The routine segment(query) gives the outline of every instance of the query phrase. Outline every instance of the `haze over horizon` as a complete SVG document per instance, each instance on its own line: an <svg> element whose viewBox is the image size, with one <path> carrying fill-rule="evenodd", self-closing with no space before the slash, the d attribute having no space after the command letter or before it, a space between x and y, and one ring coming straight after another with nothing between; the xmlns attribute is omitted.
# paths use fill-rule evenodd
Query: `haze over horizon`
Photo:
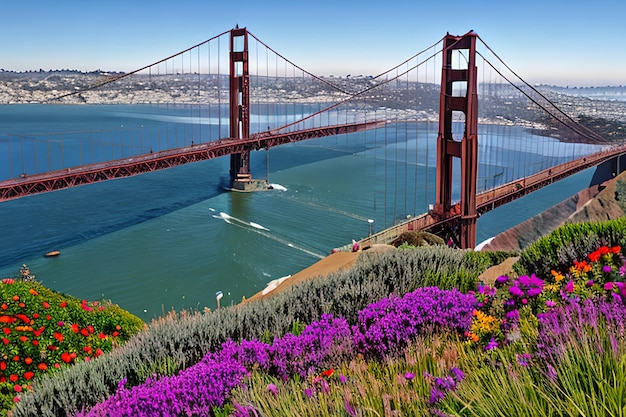
<svg viewBox="0 0 626 417"><path fill-rule="evenodd" d="M273 0L262 2L243 0L235 3L182 0L174 4L165 0L154 0L149 3L136 0L111 0L105 3L64 0L53 3L43 0L27 2L5 2L0 8L5 18L0 33L5 41L0 48L0 68L11 71L26 71L70 69L86 72L97 70L126 72L134 70L190 47L236 26L245 27L270 47L306 70L321 76L354 74L375 75L395 65L441 39L447 32L459 36L473 29L513 70L530 83L563 86L611 86L626 85L626 57L612 41L620 38L626 3L602 0L589 3L576 0L529 0L523 5L485 0L470 2L452 1L442 5L404 0L388 3L350 0L340 1L319 0L314 3Z"/></svg>

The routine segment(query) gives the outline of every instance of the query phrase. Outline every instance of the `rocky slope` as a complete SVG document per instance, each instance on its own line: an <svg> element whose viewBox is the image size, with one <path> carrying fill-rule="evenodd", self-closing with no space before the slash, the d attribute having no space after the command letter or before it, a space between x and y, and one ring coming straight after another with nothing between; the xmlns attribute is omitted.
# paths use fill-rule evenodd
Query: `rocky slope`
<svg viewBox="0 0 626 417"><path fill-rule="evenodd" d="M620 207L617 190L619 182L626 183L626 171L618 176L599 185L595 185L582 191L551 208L512 228L496 236L488 243L482 246L480 250L493 250L516 251L522 249L565 223L593 221L604 221L617 218L624 215L624 210Z"/></svg>

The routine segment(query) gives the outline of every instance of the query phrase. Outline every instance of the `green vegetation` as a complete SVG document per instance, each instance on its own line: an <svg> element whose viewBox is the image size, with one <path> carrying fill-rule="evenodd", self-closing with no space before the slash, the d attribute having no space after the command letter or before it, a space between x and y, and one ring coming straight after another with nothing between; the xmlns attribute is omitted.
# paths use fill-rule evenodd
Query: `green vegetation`
<svg viewBox="0 0 626 417"><path fill-rule="evenodd" d="M476 281L481 272L512 255L504 252L487 253L455 250L442 245L384 252L364 251L352 271L342 271L322 280L311 280L269 298L208 313L172 313L151 323L149 327L108 353L33 379L31 392L22 392L11 416L60 416L80 413L114 394L123 380L122 398L135 401L144 387L167 402L177 390L159 393L154 379L144 385L146 378L207 374L195 365L205 362L218 369L226 358L245 362L249 375L212 409L194 415L230 416L390 416L394 415L479 416L626 416L626 336L622 325L626 317L626 266L622 252L626 231L626 220L566 225L523 250L515 267L518 276L498 278L494 287ZM325 345L325 356L304 375L296 373L286 377L256 355L245 360L235 354L239 341L251 341L246 354L264 352L266 346L287 352L304 341L322 350L322 335L337 331L336 347ZM433 324L438 320L454 323L469 310L466 330ZM344 330L363 331L354 350L346 344ZM347 326L341 330L329 321L329 313ZM462 305L453 289L476 304ZM427 321L415 325L413 313L420 312ZM428 300L440 290L445 298ZM309 358L300 351L294 358Z"/></svg>
<svg viewBox="0 0 626 417"><path fill-rule="evenodd" d="M0 407L3 416L13 405L20 393L27 392L36 381L47 376L52 376L76 363L92 361L124 342L144 328L144 323L138 318L108 302L89 302L52 291L37 282L24 264L18 278L5 278L0 285L0 327L2 327L0 359Z"/></svg>

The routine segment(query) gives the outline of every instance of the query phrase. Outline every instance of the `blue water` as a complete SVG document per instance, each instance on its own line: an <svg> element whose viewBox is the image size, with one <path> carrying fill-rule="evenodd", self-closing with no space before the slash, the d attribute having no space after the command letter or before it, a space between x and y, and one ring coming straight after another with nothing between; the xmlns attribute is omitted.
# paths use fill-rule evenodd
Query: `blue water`
<svg viewBox="0 0 626 417"><path fill-rule="evenodd" d="M16 275L22 263L26 263L39 280L51 288L85 299L109 299L147 321L170 310L216 308L215 292L223 291L222 305L230 305L263 289L268 281L295 273L327 255L331 249L368 235L370 218L374 220L374 232L408 216L423 213L434 200L436 125L423 124L289 144L252 154L252 173L287 189L247 194L224 192L219 183L228 172L229 158L205 161L133 177L89 185L0 203L0 277ZM55 132L121 128L142 130L140 147L188 145L192 139L209 140L227 127L220 116L196 117L183 107L101 106L0 106L0 173L9 176L45 163L22 164L18 151L32 133L45 133L56 141ZM479 189L515 179L528 169L543 169L542 164L559 162L587 148L534 137L519 128L481 127L481 167L479 173ZM588 185L594 171L587 170L479 218L478 241L489 238L559 202ZM102 158L89 136L63 136L85 152L59 154L60 148L44 153L52 165L62 160L64 167L83 162L86 154ZM52 259L41 256L51 250L61 250L61 255ZM164 123L171 136L154 134ZM528 149L528 143L536 143L535 149ZM189 127L189 119L198 120ZM306 113L306 107L296 111Z"/></svg>

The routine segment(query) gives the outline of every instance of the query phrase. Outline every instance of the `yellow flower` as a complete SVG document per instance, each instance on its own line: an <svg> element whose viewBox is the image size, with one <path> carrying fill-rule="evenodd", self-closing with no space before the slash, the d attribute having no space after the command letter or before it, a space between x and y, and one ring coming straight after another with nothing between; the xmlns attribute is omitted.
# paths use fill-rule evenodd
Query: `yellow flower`
<svg viewBox="0 0 626 417"><path fill-rule="evenodd" d="M557 283L564 279L564 275L561 273L557 271L553 270L551 270L551 273Z"/></svg>

